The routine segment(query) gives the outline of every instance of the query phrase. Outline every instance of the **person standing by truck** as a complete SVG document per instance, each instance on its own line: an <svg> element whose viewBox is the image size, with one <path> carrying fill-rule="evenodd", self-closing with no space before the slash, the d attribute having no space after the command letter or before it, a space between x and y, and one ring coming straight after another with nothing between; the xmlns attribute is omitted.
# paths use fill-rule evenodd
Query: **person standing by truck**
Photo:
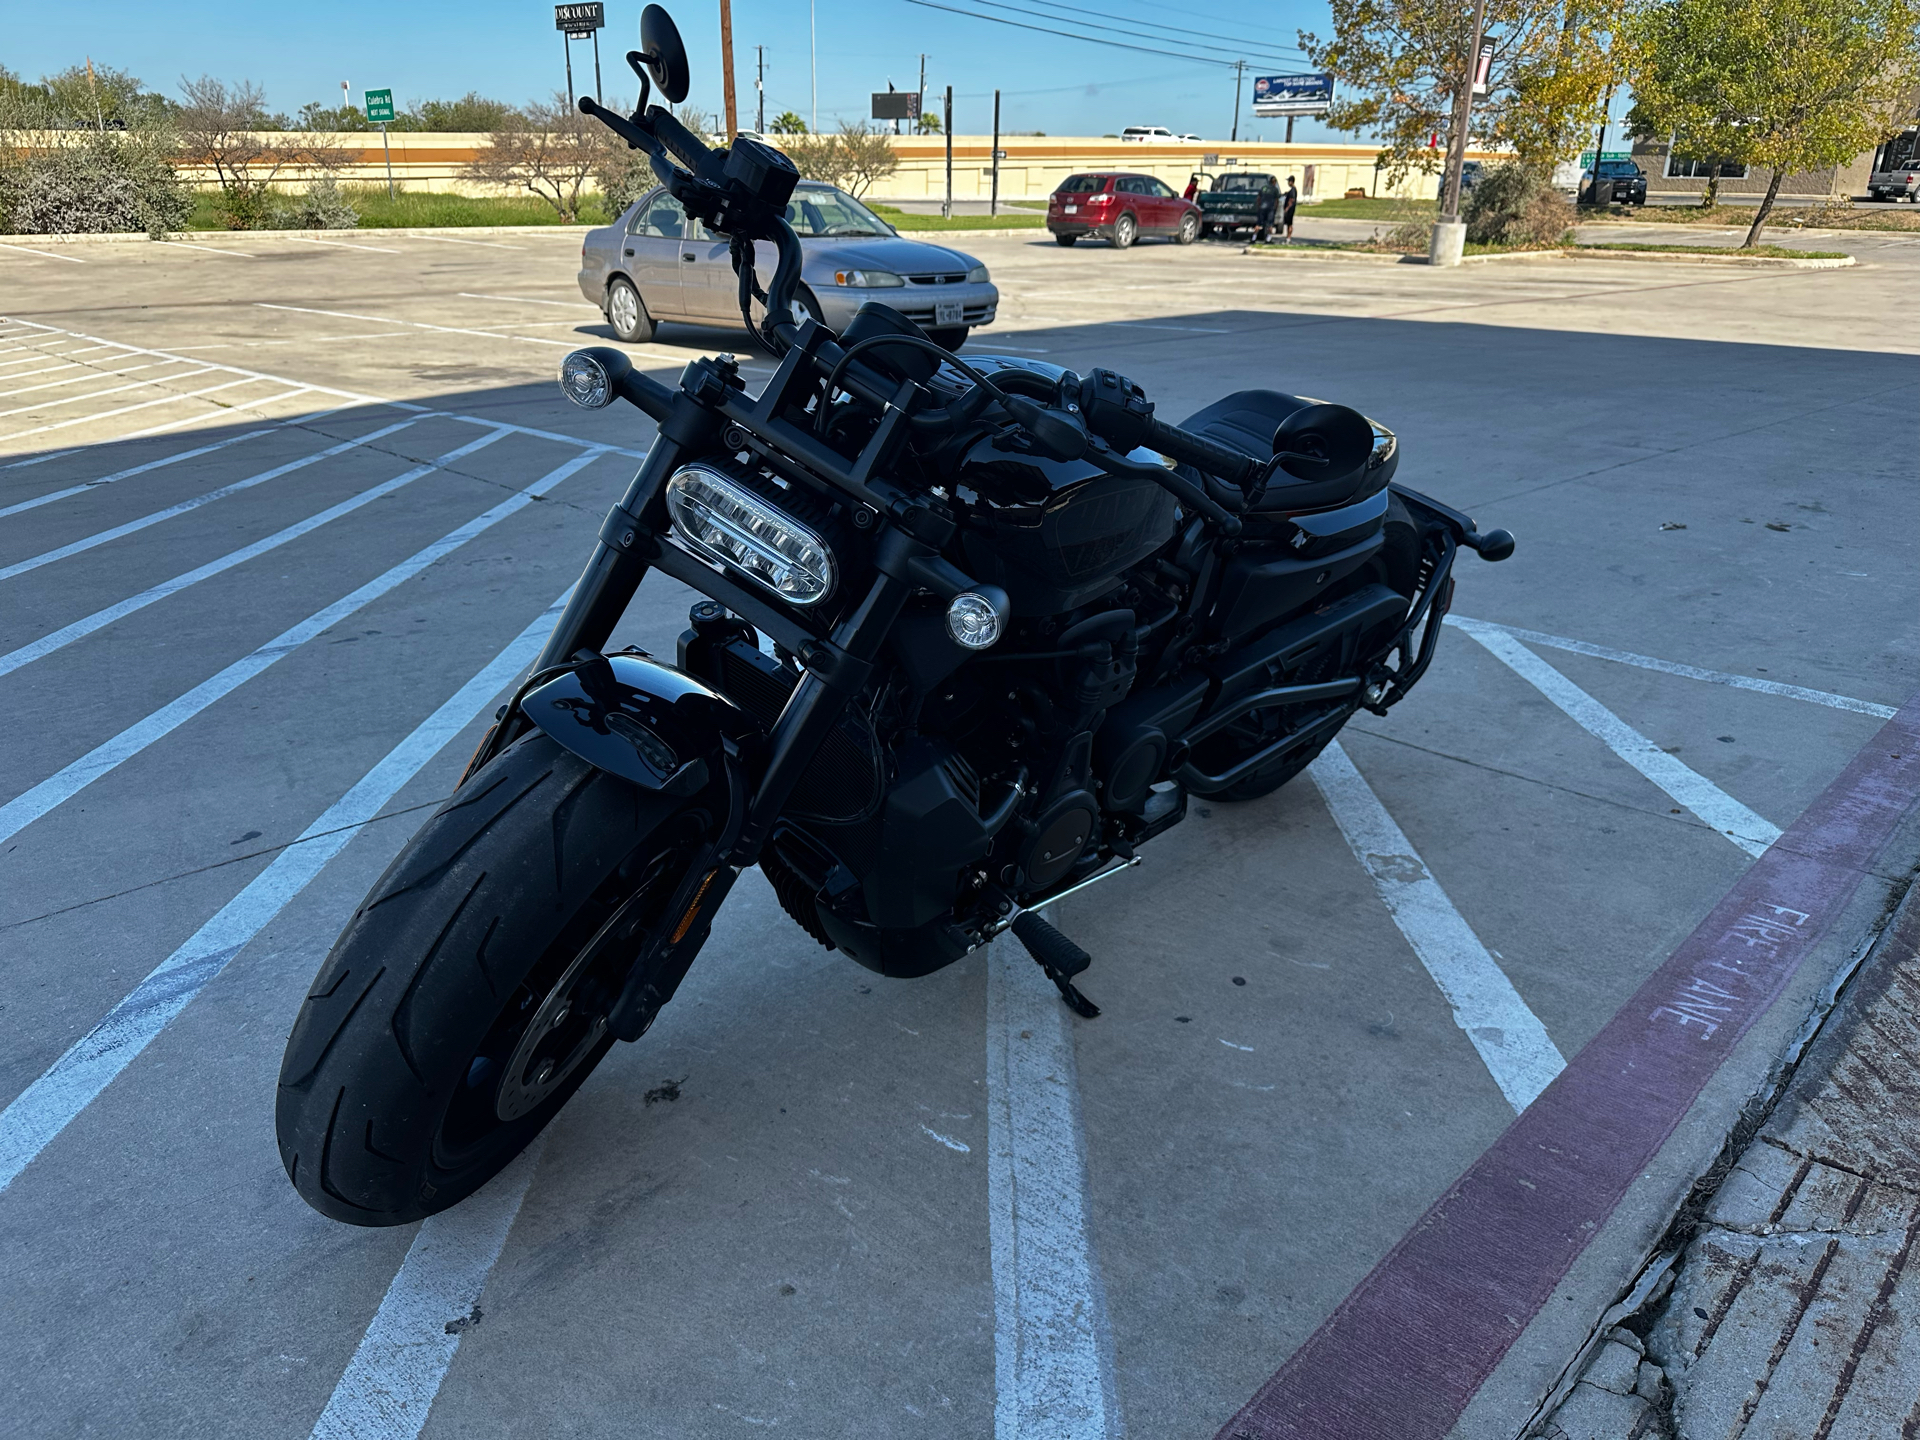
<svg viewBox="0 0 1920 1440"><path fill-rule="evenodd" d="M1264 243L1270 239L1279 197L1278 188L1268 176L1266 184L1262 186L1258 196L1256 214L1255 243Z"/></svg>
<svg viewBox="0 0 1920 1440"><path fill-rule="evenodd" d="M1282 226L1286 243L1291 243L1294 237L1294 227L1299 195L1294 176L1289 175L1287 179L1287 187L1284 195L1282 209Z"/></svg>
<svg viewBox="0 0 1920 1440"><path fill-rule="evenodd" d="M1190 178L1182 197L1189 202L1193 202L1199 189L1201 176L1197 172L1190 175Z"/></svg>

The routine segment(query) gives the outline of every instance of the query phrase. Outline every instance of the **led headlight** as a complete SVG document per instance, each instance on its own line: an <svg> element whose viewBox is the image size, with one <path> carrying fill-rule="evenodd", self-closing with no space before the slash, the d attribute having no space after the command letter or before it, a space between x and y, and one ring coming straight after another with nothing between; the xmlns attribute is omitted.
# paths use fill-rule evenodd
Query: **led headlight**
<svg viewBox="0 0 1920 1440"><path fill-rule="evenodd" d="M708 467L692 464L673 474L666 487L666 501L676 533L694 553L747 577L789 604L804 606L824 600L835 587L835 562L826 542L808 528L748 488Z"/></svg>
<svg viewBox="0 0 1920 1440"><path fill-rule="evenodd" d="M976 265L967 272L966 279L967 283L987 283L990 278L988 267L984 265Z"/></svg>
<svg viewBox="0 0 1920 1440"><path fill-rule="evenodd" d="M594 409L607 407L613 397L612 383L607 371L597 358L587 351L575 351L563 359L560 371L560 384L566 399L583 408Z"/></svg>
<svg viewBox="0 0 1920 1440"><path fill-rule="evenodd" d="M983 650L992 646L1000 637L1002 627L1001 618L994 606L985 596L972 592L963 592L950 602L946 617L949 634L958 644L970 650Z"/></svg>

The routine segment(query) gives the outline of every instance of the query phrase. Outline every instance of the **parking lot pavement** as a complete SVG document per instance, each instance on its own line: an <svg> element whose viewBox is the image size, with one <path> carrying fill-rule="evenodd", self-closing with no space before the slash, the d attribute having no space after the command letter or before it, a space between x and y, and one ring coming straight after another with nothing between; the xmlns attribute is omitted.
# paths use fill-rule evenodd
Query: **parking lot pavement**
<svg viewBox="0 0 1920 1440"><path fill-rule="evenodd" d="M1894 304L1920 261L1914 241L1847 237L1863 264L1840 272L1667 273L1601 261L1446 271L1247 259L1224 247L1059 248L1031 236L969 238L1002 289L1001 322L968 346L1132 374L1175 420L1227 390L1257 384L1352 402L1400 433L1403 479L1519 536L1514 560L1461 571L1454 625L1418 694L1384 718L1362 717L1303 779L1259 803L1198 805L1131 876L1058 906L1058 922L1093 953L1098 1021L1074 1020L1020 952L996 946L918 983L885 982L812 944L748 876L680 997L641 1044L618 1048L528 1158L469 1204L410 1230L350 1231L307 1212L280 1173L269 1112L285 1030L333 935L387 860L454 780L502 690L529 660L651 432L635 413L564 408L550 378L568 347L611 339L574 287L574 237L519 235L460 245L366 233L326 246L266 235L0 255L0 708L12 740L0 786L0 977L0 1413L28 1436L799 1435L1057 1436L1517 1434L1635 1272L1793 1030L1920 857L1887 730L1920 681L1912 539L1920 515L1901 435L1916 403L1912 331ZM1692 1082L1627 1092L1594 1077L1634 999L1709 940L1727 905L1796 865L1833 814L1853 816L1850 841L1816 838L1834 876L1818 939L1780 952L1778 984ZM1591 1214L1520 1195L1514 1308L1427 1315L1405 1268L1420 1236L1483 1220L1471 1185L1547 1123L1571 1146L1593 1127L1640 1138L1594 1159ZM1390 1421L1287 1410L1300 1378L1394 1403L1413 1375L1440 1401ZM650 579L616 638L663 649L684 623L689 591ZM634 359L665 379L701 352L750 349L745 333L666 326ZM1381 1296L1412 1297L1402 1330L1340 1330ZM1448 1252L1468 1295L1489 1258L1478 1241Z"/></svg>

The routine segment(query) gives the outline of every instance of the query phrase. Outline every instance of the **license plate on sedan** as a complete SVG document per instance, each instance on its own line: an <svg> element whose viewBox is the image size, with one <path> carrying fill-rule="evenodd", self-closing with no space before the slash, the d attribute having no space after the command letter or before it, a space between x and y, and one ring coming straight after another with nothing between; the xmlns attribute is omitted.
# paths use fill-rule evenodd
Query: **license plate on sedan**
<svg viewBox="0 0 1920 1440"><path fill-rule="evenodd" d="M935 325L942 327L957 326L963 324L963 303L958 301L942 301L935 304Z"/></svg>
<svg viewBox="0 0 1920 1440"><path fill-rule="evenodd" d="M1064 206L1064 213L1069 214L1073 214L1077 213L1079 207L1075 204L1068 204Z"/></svg>

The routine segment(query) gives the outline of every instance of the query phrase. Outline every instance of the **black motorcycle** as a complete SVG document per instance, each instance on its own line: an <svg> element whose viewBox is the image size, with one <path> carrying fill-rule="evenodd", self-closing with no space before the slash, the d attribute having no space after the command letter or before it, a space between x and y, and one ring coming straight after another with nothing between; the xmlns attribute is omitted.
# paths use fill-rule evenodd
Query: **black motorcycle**
<svg viewBox="0 0 1920 1440"><path fill-rule="evenodd" d="M1266 390L1239 391L1170 426L1127 378L1004 358L960 360L891 308L869 303L840 334L792 314L802 252L784 213L798 174L782 153L748 137L711 150L647 97L685 98L686 54L666 12L648 6L633 64L642 88L632 117L578 102L639 150L690 215L731 242L743 318L780 364L756 399L727 355L688 364L675 391L646 378L613 348L576 351L562 363L562 390L587 408L626 400L655 420L659 433L624 498L606 515L594 553L535 669L501 711L453 794L376 883L322 966L288 1040L276 1105L280 1153L297 1190L322 1214L368 1226L411 1222L462 1200L529 1144L618 1040L638 1040L674 994L743 869L758 864L790 917L815 940L888 977L928 975L1010 928L1081 1017L1099 1014L1073 983L1090 958L1036 913L1045 904L1129 868L1140 846L1183 820L1191 795L1236 802L1268 794L1301 771L1358 708L1383 715L1431 664L1460 546L1502 560L1514 541L1396 483L1396 437L1351 409ZM603 649L650 569L701 591L674 659ZM755 275L754 241L774 243L779 263L764 292Z"/></svg>

